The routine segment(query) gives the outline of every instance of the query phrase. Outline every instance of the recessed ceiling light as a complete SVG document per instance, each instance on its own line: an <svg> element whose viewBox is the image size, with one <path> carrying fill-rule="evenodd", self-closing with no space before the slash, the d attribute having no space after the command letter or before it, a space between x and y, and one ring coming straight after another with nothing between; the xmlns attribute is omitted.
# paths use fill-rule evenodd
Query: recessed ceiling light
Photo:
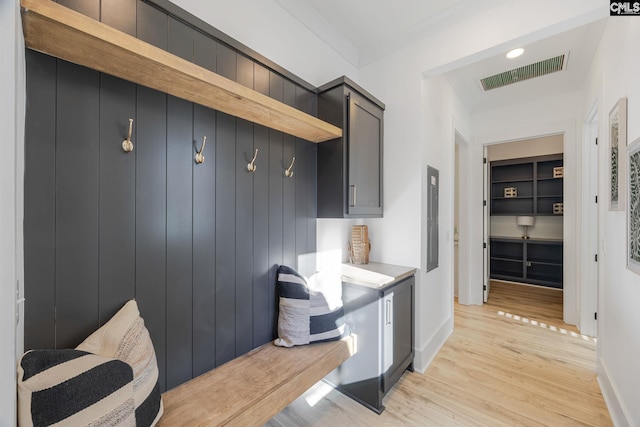
<svg viewBox="0 0 640 427"><path fill-rule="evenodd" d="M523 54L524 50L523 48L517 48L508 52L506 55L507 58L512 59L518 57Z"/></svg>

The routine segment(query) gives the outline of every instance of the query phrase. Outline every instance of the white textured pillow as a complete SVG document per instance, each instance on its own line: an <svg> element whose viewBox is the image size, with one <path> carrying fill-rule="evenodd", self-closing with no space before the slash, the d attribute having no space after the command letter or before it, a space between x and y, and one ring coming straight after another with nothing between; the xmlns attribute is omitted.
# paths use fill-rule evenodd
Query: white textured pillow
<svg viewBox="0 0 640 427"><path fill-rule="evenodd" d="M133 387L135 403L136 422L137 426L154 426L162 415L163 409L158 380L159 375L153 343L141 317L135 300L130 300L106 323L79 345L77 349L124 361L132 367L134 376Z"/></svg>

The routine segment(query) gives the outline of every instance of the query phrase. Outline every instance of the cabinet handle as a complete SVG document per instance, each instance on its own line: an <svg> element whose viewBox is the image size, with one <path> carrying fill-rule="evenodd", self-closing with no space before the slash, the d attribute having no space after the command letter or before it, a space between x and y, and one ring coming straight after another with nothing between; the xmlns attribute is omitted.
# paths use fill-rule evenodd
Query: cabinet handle
<svg viewBox="0 0 640 427"><path fill-rule="evenodd" d="M357 204L357 187L354 183L354 185L350 185L350 189L353 189L353 203L352 203L348 206L352 207L355 207Z"/></svg>
<svg viewBox="0 0 640 427"><path fill-rule="evenodd" d="M389 325L391 324L391 301L392 300L388 299L386 301L386 324Z"/></svg>

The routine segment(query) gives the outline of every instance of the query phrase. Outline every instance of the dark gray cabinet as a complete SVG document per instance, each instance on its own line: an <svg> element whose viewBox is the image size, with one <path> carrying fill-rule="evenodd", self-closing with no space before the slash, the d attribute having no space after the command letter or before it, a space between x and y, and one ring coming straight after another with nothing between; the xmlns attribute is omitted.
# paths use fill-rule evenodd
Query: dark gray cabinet
<svg viewBox="0 0 640 427"><path fill-rule="evenodd" d="M414 345L414 305L415 277L411 276L378 289L351 283L343 282L343 296L346 322L357 337L357 353L335 370L325 379L339 390L377 413L381 413L384 409L382 402L383 398L407 369L413 371Z"/></svg>
<svg viewBox="0 0 640 427"><path fill-rule="evenodd" d="M491 162L491 215L563 215L563 154L554 155L515 159Z"/></svg>
<svg viewBox="0 0 640 427"><path fill-rule="evenodd" d="M510 238L490 238L490 277L493 279L514 281L539 285L556 288L563 288L563 241L555 240L525 239Z"/></svg>
<svg viewBox="0 0 640 427"><path fill-rule="evenodd" d="M345 218L382 217L383 209L382 176L383 148L383 116L384 104L370 95L363 89L347 78L342 77L319 88L318 99L318 117L343 129L343 137L318 144L318 218Z"/></svg>

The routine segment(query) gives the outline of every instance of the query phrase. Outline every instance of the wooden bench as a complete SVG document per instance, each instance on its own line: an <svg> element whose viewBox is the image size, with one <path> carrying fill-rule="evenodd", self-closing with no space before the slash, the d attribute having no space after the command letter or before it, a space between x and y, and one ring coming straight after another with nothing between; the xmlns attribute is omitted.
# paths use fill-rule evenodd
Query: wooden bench
<svg viewBox="0 0 640 427"><path fill-rule="evenodd" d="M339 341L328 342L290 348L284 348L268 343L254 350L189 381L163 394L164 414L157 426L161 427L188 426L261 426L307 390L355 353L355 337L347 337Z"/></svg>

